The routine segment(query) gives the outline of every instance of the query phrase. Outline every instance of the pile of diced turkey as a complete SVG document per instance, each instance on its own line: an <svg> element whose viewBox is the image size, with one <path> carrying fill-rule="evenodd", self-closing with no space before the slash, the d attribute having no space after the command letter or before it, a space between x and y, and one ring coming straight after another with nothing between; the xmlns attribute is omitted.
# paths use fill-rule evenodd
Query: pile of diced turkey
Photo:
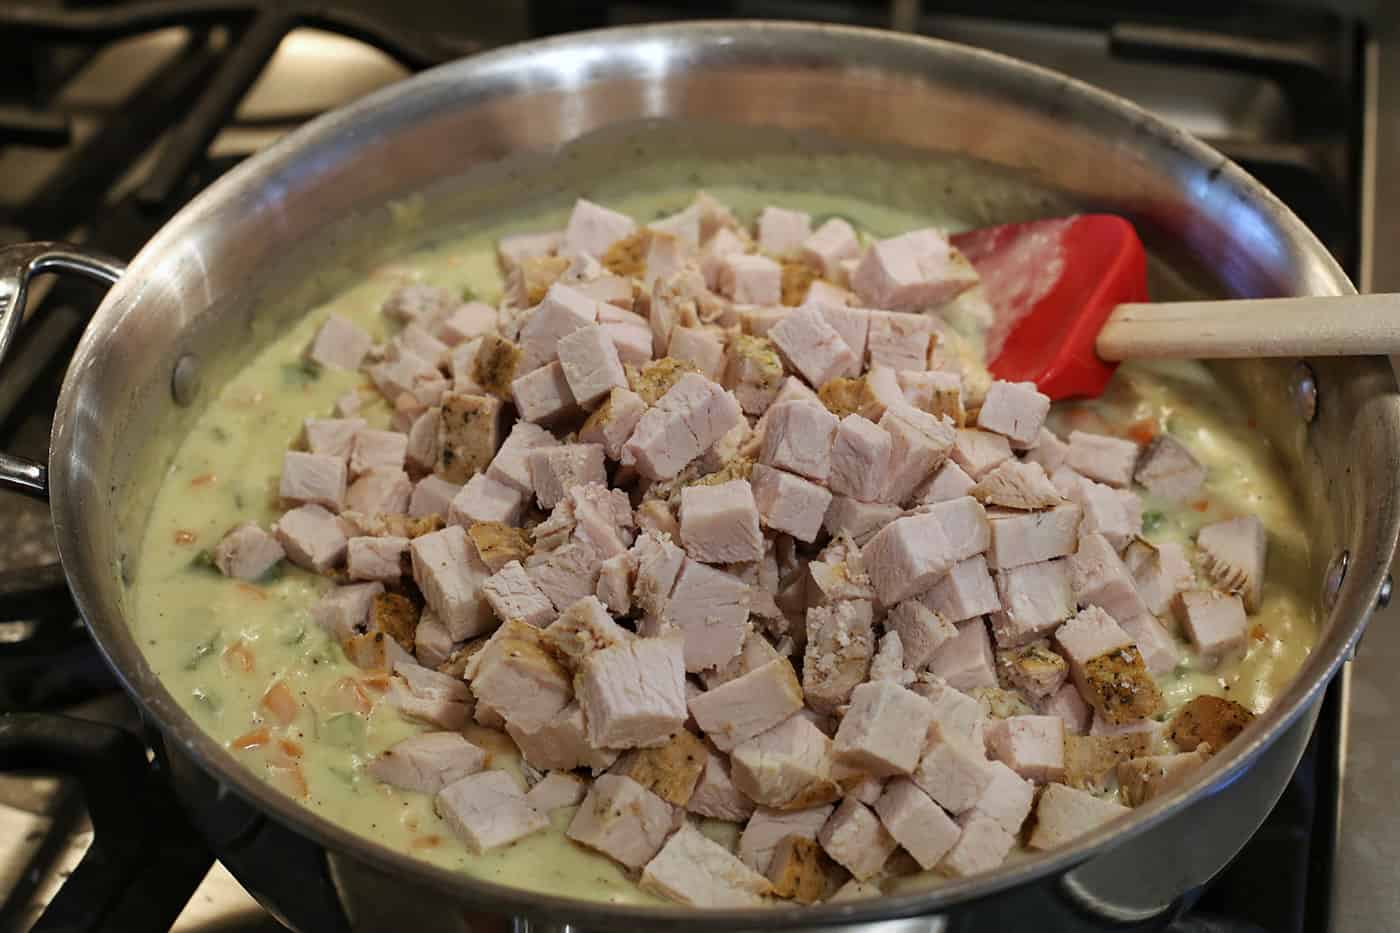
<svg viewBox="0 0 1400 933"><path fill-rule="evenodd" d="M1062 440L1043 427L1050 403L1032 384L964 379L938 309L978 283L975 269L933 228L867 242L845 221L767 207L752 233L703 193L687 210L648 226L581 199L563 231L511 237L499 243L507 289L497 308L418 283L397 289L382 312L403 326L385 346L342 317L329 317L306 352L312 362L366 373L393 413L391 430L368 429L352 392L329 418L310 418L280 477L285 513L270 531L245 522L215 552L224 573L255 580L281 558L339 582L312 611L356 664L393 673L388 702L432 729L396 745L367 767L378 781L435 796L436 809L469 850L482 853L547 828L551 810L577 805L566 835L635 872L646 889L692 905L740 907L778 896L806 902L877 894L880 879L923 869L958 878L997 867L1018 844L1037 851L1062 845L1174 786L1250 718L1229 701L1203 696L1167 723L1155 678L1183 661L1186 640L1202 665L1243 650L1263 579L1265 532L1252 516L1205 526L1194 550L1143 540L1138 485L1167 502L1195 496L1206 470L1166 434L1145 449L1118 437L1076 432ZM462 734L467 722L508 732L523 758L524 782ZM734 851L697 829L700 819L741 824Z"/></svg>

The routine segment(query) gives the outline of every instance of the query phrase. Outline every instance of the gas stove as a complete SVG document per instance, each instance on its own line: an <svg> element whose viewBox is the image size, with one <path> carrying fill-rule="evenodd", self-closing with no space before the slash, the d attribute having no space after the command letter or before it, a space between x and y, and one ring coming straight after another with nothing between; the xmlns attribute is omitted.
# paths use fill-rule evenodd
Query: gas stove
<svg viewBox="0 0 1400 933"><path fill-rule="evenodd" d="M1400 126L1400 55L1385 57L1391 37L1386 24L1331 10L1255 3L1176 3L1166 13L1137 11L1132 3L1088 0L1053 5L1022 0L922 3L917 0L744 0L687 4L490 0L468 4L391 5L380 0L347 0L328 6L171 0L158 3L0 5L0 240L75 238L126 259L180 206L229 167L310 117L427 66L518 39L608 25L707 16L813 19L915 31L991 49L1055 68L1134 100L1221 148L1288 201L1364 287L1400 289L1375 252L1396 215L1379 209L1400 187L1390 181L1385 136L1390 121ZM140 719L90 643L65 591L43 505L0 496L0 522L11 542L0 555L0 713L58 713L82 721L26 719L23 727L46 733L40 755L8 757L0 725L0 929L251 931L282 929L203 848L162 791L160 769L143 754ZM1390 709L1400 698L1388 675L1400 657L1399 619L1379 618L1358 659L1330 690L1307 754L1271 817L1228 869L1185 903L1172 931L1372 930L1400 927L1392 879L1400 822L1385 806L1396 739L1387 736ZM0 448L40 459L46 455L49 418L68 355L99 296L83 285L66 282L49 288L22 330L0 381ZM110 778L119 773L137 804L113 805ZM20 767L67 777L36 777Z"/></svg>

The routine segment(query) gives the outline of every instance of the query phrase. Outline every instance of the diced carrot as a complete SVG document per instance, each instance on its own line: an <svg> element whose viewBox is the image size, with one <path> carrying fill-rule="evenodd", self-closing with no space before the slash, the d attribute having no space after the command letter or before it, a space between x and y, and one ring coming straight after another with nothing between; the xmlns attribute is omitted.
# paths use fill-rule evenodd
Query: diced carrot
<svg viewBox="0 0 1400 933"><path fill-rule="evenodd" d="M186 529L177 529L174 535L174 540L177 545L187 545L195 543L199 537L196 532Z"/></svg>
<svg viewBox="0 0 1400 933"><path fill-rule="evenodd" d="M1128 427L1127 432L1128 437L1140 445L1145 445L1154 440L1158 432L1158 427L1154 419L1148 418L1135 422Z"/></svg>
<svg viewBox="0 0 1400 933"><path fill-rule="evenodd" d="M1210 501L1202 499L1192 503L1191 506L1194 510L1200 513L1206 512L1210 507Z"/></svg>
<svg viewBox="0 0 1400 933"><path fill-rule="evenodd" d="M385 693L388 689L391 681L387 674L380 673L367 676L361 679L361 683L370 690L380 693Z"/></svg>
<svg viewBox="0 0 1400 933"><path fill-rule="evenodd" d="M278 739L278 746L285 754L292 758L302 758L304 750L303 746L298 742L292 739L286 738Z"/></svg>
<svg viewBox="0 0 1400 933"><path fill-rule="evenodd" d="M259 601L264 601L268 598L267 594L258 587L245 581L240 580L235 582L235 588L245 595Z"/></svg>
<svg viewBox="0 0 1400 933"><path fill-rule="evenodd" d="M243 641L239 640L229 645L223 652L224 659L231 667L244 673L252 672L255 666L253 653Z"/></svg>
<svg viewBox="0 0 1400 933"><path fill-rule="evenodd" d="M259 727L232 740L231 746L240 750L250 750L266 744L270 741L270 733L266 727Z"/></svg>
<svg viewBox="0 0 1400 933"><path fill-rule="evenodd" d="M211 472L206 472L192 478L189 485L193 488L202 488L213 484L217 482L217 477L215 473Z"/></svg>
<svg viewBox="0 0 1400 933"><path fill-rule="evenodd" d="M1267 638L1267 632L1262 624L1256 624L1251 630L1251 636L1257 641L1265 641Z"/></svg>
<svg viewBox="0 0 1400 933"><path fill-rule="evenodd" d="M346 677L339 679L325 691L325 712L352 712L366 715L371 711L373 703L364 686L352 678Z"/></svg>
<svg viewBox="0 0 1400 933"><path fill-rule="evenodd" d="M269 764L268 771L272 784L291 796L299 798L306 797L310 792L303 772L300 766L296 764L286 767Z"/></svg>
<svg viewBox="0 0 1400 933"><path fill-rule="evenodd" d="M425 848L434 848L442 844L443 840L441 836L434 834L425 836L417 837L410 841L410 848L418 849Z"/></svg>
<svg viewBox="0 0 1400 933"><path fill-rule="evenodd" d="M259 703L260 707L267 712L278 725L285 726L289 725L295 718L299 709L299 705L294 694L284 681L279 679L272 684L264 694Z"/></svg>

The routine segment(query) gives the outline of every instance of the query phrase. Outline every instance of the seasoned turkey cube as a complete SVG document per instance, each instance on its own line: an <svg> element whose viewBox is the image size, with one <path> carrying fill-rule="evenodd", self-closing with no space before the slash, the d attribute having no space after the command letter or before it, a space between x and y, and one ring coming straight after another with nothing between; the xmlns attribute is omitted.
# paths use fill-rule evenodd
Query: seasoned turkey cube
<svg viewBox="0 0 1400 933"><path fill-rule="evenodd" d="M567 417L577 411L577 404L570 390L562 368L558 361L553 361L515 379L510 384L512 398L522 419L529 422L547 423Z"/></svg>
<svg viewBox="0 0 1400 933"><path fill-rule="evenodd" d="M647 247L644 259L643 287L650 289L659 279L668 279L682 272L694 252L693 245L686 242L681 238L661 231L649 230L646 237ZM632 297L632 285L627 279L618 279L621 291L626 295L629 305Z"/></svg>
<svg viewBox="0 0 1400 933"><path fill-rule="evenodd" d="M857 414L851 414L842 419L837 426L832 445L829 484L833 492L869 502L878 502L887 483L892 446L891 435L876 424Z"/></svg>
<svg viewBox="0 0 1400 933"><path fill-rule="evenodd" d="M551 771L525 794L526 802L539 811L549 813L556 809L580 804L586 796L587 787L582 779L575 775L561 771Z"/></svg>
<svg viewBox="0 0 1400 933"><path fill-rule="evenodd" d="M833 537L847 535L858 545L863 546L882 528L903 513L899 506L887 503L865 502L845 496L833 496L822 520L822 527Z"/></svg>
<svg viewBox="0 0 1400 933"><path fill-rule="evenodd" d="M569 490L577 486L594 483L606 486L607 480L603 447L595 444L567 444L533 449L527 457L532 486L538 503L542 508L551 509L561 501Z"/></svg>
<svg viewBox="0 0 1400 933"><path fill-rule="evenodd" d="M782 271L778 263L766 257L752 254L730 253L719 258L717 262L716 285L719 292L736 303L771 306L780 304Z"/></svg>
<svg viewBox="0 0 1400 933"><path fill-rule="evenodd" d="M565 833L572 840L604 854L629 868L639 869L655 856L673 828L672 807L665 801L628 777L609 773L596 778Z"/></svg>
<svg viewBox="0 0 1400 933"><path fill-rule="evenodd" d="M1180 544L1167 541L1156 545L1140 539L1134 539L1123 552L1123 561L1132 576L1135 587L1147 610L1154 615L1166 614L1177 593L1192 586L1195 576Z"/></svg>
<svg viewBox="0 0 1400 933"><path fill-rule="evenodd" d="M1267 544L1266 532L1259 517L1250 515L1204 526L1197 535L1197 546L1202 554L1205 571L1213 584L1227 592L1240 595L1247 613L1257 612L1261 603Z"/></svg>
<svg viewBox="0 0 1400 933"><path fill-rule="evenodd" d="M997 380L989 386L978 416L977 427L1005 436L1015 449L1025 449L1037 446L1045 419L1050 407L1050 398L1039 392L1033 382L1009 382Z"/></svg>
<svg viewBox="0 0 1400 933"><path fill-rule="evenodd" d="M936 416L946 417L956 426L962 426L966 419L966 413L962 400L962 379L957 373L938 371L921 371L906 370L896 373L898 383L907 401L913 406Z"/></svg>
<svg viewBox="0 0 1400 933"><path fill-rule="evenodd" d="M1154 674L1164 674L1172 670L1180 663L1181 653L1177 642L1167 630L1151 615L1141 615L1121 622L1122 627L1133 639L1148 670Z"/></svg>
<svg viewBox="0 0 1400 933"><path fill-rule="evenodd" d="M445 786L482 770L487 762L487 753L456 732L427 732L404 739L383 752L366 766L365 771L377 780L403 789L436 795Z"/></svg>
<svg viewBox="0 0 1400 933"><path fill-rule="evenodd" d="M1068 678L1068 664L1062 656L1053 651L1043 642L1032 642L1018 647L998 649L996 653L998 668L1004 680L1011 686L1020 690L1033 701L1043 700L1058 691Z"/></svg>
<svg viewBox="0 0 1400 933"><path fill-rule="evenodd" d="M1203 743L1216 752L1239 735L1254 718L1254 714L1239 703L1216 696L1200 695L1187 702L1171 720L1170 737L1183 751L1193 751Z"/></svg>
<svg viewBox="0 0 1400 933"><path fill-rule="evenodd" d="M981 553L952 565L947 573L917 598L924 605L950 622L960 622L1001 610L1002 604L997 587L989 571L986 558ZM996 526L995 516L991 516L994 535Z"/></svg>
<svg viewBox="0 0 1400 933"><path fill-rule="evenodd" d="M1007 439L1001 435L975 429L958 429L949 455L973 480L979 480L1013 455Z"/></svg>
<svg viewBox="0 0 1400 933"><path fill-rule="evenodd" d="M686 729L681 729L664 745L655 748L635 749L624 753L610 770L610 774L628 777L660 798L678 807L685 807L693 793L706 764L707 750L702 741Z"/></svg>
<svg viewBox="0 0 1400 933"><path fill-rule="evenodd" d="M423 411L412 423L408 430L405 457L406 465L418 473L430 472L437 467L440 453L439 434L442 423L442 412L440 407L434 406Z"/></svg>
<svg viewBox="0 0 1400 933"><path fill-rule="evenodd" d="M550 722L569 705L573 697L572 677L546 648L540 628L511 619L502 623L485 645L470 661L467 668L472 691L479 703L484 703L499 713L506 722L526 732L536 731Z"/></svg>
<svg viewBox="0 0 1400 933"><path fill-rule="evenodd" d="M1084 791L1053 782L1042 792L1036 807L1036 823L1026 843L1030 849L1044 851L1063 846L1098 827L1130 812L1128 808L1114 801L1102 799Z"/></svg>
<svg viewBox="0 0 1400 933"><path fill-rule="evenodd" d="M1166 433L1157 436L1142 454L1132 477L1156 498L1172 502L1181 502L1197 494L1206 477L1206 469L1181 442Z"/></svg>
<svg viewBox="0 0 1400 933"><path fill-rule="evenodd" d="M519 749L526 763L537 769L569 771L586 767L596 774L614 764L619 752L595 747L587 739L584 715L579 704L576 700L547 724L535 732L526 732L508 724L504 727Z"/></svg>
<svg viewBox="0 0 1400 933"><path fill-rule="evenodd" d="M623 463L634 462L638 472L650 480L673 478L685 465L710 448L743 420L743 413L736 399L715 383L696 373L688 372L682 375L642 417L623 449Z"/></svg>
<svg viewBox="0 0 1400 933"><path fill-rule="evenodd" d="M887 408L878 425L888 433L892 441L888 477L882 497L883 501L901 504L907 502L945 460L954 447L956 431L951 421L945 417L936 417L901 402Z"/></svg>
<svg viewBox="0 0 1400 933"><path fill-rule="evenodd" d="M903 666L909 670L917 670L923 667L941 644L956 636L957 630L950 621L921 602L906 601L899 604L889 611L884 624L887 632L898 636L902 650Z"/></svg>
<svg viewBox="0 0 1400 933"><path fill-rule="evenodd" d="M586 720L588 740L596 747L619 749L662 745L680 728L687 718L685 683L684 640L677 636L633 639L587 655L580 664L575 687Z"/></svg>
<svg viewBox="0 0 1400 933"><path fill-rule="evenodd" d="M789 534L798 540L806 542L815 541L833 497L826 489L800 476L760 464L754 464L751 476L754 502L763 524L771 530Z"/></svg>
<svg viewBox="0 0 1400 933"><path fill-rule="evenodd" d="M1090 533L1081 537L1078 550L1067 560L1071 585L1076 602L1081 606L1098 605L1117 620L1126 620L1145 614L1148 610L1138 593L1131 575L1113 547L1102 535Z"/></svg>
<svg viewBox="0 0 1400 933"><path fill-rule="evenodd" d="M910 736L924 735L933 719L933 708L925 699L890 681L872 681L856 687L852 694L849 709L843 717L834 739L834 750L837 762L878 777L910 774L918 764L922 749L917 741L910 741Z"/></svg>
<svg viewBox="0 0 1400 933"><path fill-rule="evenodd" d="M787 257L797 253L806 239L811 235L811 215L806 213L767 205L758 215L756 225L758 245L762 251L776 257Z"/></svg>
<svg viewBox="0 0 1400 933"><path fill-rule="evenodd" d="M627 388L627 382L623 367L613 343L598 324L588 324L558 339L557 350L560 364L572 395L578 404L589 408L615 388Z"/></svg>
<svg viewBox="0 0 1400 933"><path fill-rule="evenodd" d="M715 485L692 485L681 489L679 518L682 544L694 559L710 563L728 564L762 559L763 553L763 539L753 490L747 480L736 479Z"/></svg>
<svg viewBox="0 0 1400 933"><path fill-rule="evenodd" d="M929 504L967 496L976 484L957 463L947 460L936 470L931 478L915 492L915 498L918 505Z"/></svg>
<svg viewBox="0 0 1400 933"><path fill-rule="evenodd" d="M385 592L382 583L375 582L332 587L310 609L311 618L332 638L341 642L367 630L367 625L372 599Z"/></svg>
<svg viewBox="0 0 1400 933"><path fill-rule="evenodd" d="M358 370L373 344L373 339L367 332L340 315L332 314L327 317L306 349L306 358L316 364L349 371Z"/></svg>
<svg viewBox="0 0 1400 933"><path fill-rule="evenodd" d="M368 516L403 514L408 511L413 485L405 471L393 467L372 469L360 475L347 489L345 500L346 511Z"/></svg>
<svg viewBox="0 0 1400 933"><path fill-rule="evenodd" d="M873 608L868 600L843 600L829 605L809 608L806 613L807 640L803 665L802 684L807 704L819 712L829 713L849 701L852 691L866 679L874 651Z"/></svg>
<svg viewBox="0 0 1400 933"><path fill-rule="evenodd" d="M345 558L348 540L344 522L320 505L308 504L290 510L282 515L271 530L284 550L288 559L296 565L318 573L324 573L340 563Z"/></svg>
<svg viewBox="0 0 1400 933"><path fill-rule="evenodd" d="M831 412L839 418L858 413L867 420L876 421L882 416L887 406L877 398L870 386L868 377L852 378L843 378L831 379L820 387L816 397Z"/></svg>
<svg viewBox="0 0 1400 933"><path fill-rule="evenodd" d="M835 808L831 803L797 810L783 811L762 807L755 809L739 840L738 855L745 865L759 871L767 873L778 848L784 839L794 837L814 842Z"/></svg>
<svg viewBox="0 0 1400 933"><path fill-rule="evenodd" d="M349 418L319 419L309 418L304 421L304 434L308 451L313 454L324 455L348 459L353 441L356 434L368 426L363 418Z"/></svg>
<svg viewBox="0 0 1400 933"><path fill-rule="evenodd" d="M990 722L985 731L985 742L990 755L1010 767L1021 777L1036 783L1044 783L1063 779L1065 771L1064 756L1064 729L1062 720L1054 716L1014 716Z"/></svg>
<svg viewBox="0 0 1400 933"><path fill-rule="evenodd" d="M493 628L494 620L489 606L479 593L479 586L489 574L476 555L474 547L468 545L464 528L455 525L415 538L410 545L414 580L422 592L427 603L452 634L455 640L464 640Z"/></svg>
<svg viewBox="0 0 1400 933"><path fill-rule="evenodd" d="M529 805L515 779L504 771L492 770L462 778L443 788L436 797L435 808L470 852L477 855L510 843L546 828L549 824L548 817Z"/></svg>
<svg viewBox="0 0 1400 933"><path fill-rule="evenodd" d="M572 666L576 666L587 654L625 642L633 635L616 623L596 597L586 596L567 608L542 634L544 644L556 655Z"/></svg>
<svg viewBox="0 0 1400 933"><path fill-rule="evenodd" d="M474 384L497 397L506 398L511 395L513 383L518 376L526 374L521 364L523 353L516 343L494 334L487 334L480 338L479 344L474 340L462 345L453 355L454 382L460 385ZM459 359L463 364L470 363L469 367L458 367Z"/></svg>
<svg viewBox="0 0 1400 933"><path fill-rule="evenodd" d="M415 631L418 624L420 613L420 608L406 597L396 593L383 593L375 595L372 599L368 624L370 631L381 632L393 638L406 653L413 650L415 646Z"/></svg>
<svg viewBox="0 0 1400 933"><path fill-rule="evenodd" d="M794 835L786 837L778 844L771 857L767 874L777 896L792 899L805 904L817 903L826 892L835 866L817 842Z"/></svg>
<svg viewBox="0 0 1400 933"><path fill-rule="evenodd" d="M979 743L975 745L963 736L949 730L942 721L935 719L928 731L928 742L912 780L939 805L955 815L970 809L977 803L993 779L993 771Z"/></svg>
<svg viewBox="0 0 1400 933"><path fill-rule="evenodd" d="M837 419L820 404L808 401L795 401L778 403L770 409L766 417L767 424L758 462L798 474L819 482L825 482L830 474L832 441L838 425Z"/></svg>
<svg viewBox="0 0 1400 933"><path fill-rule="evenodd" d="M661 621L675 626L684 637L684 659L686 671L700 671L724 664L738 654L746 635L750 600L749 585L735 575L692 559L687 558L683 563L670 597L663 610Z"/></svg>
<svg viewBox="0 0 1400 933"><path fill-rule="evenodd" d="M1139 806L1148 801L1169 792L1189 780L1191 775L1205 763L1211 752L1209 745L1200 745L1193 751L1176 754L1135 758L1120 763L1116 770L1121 798L1131 806Z"/></svg>
<svg viewBox="0 0 1400 933"><path fill-rule="evenodd" d="M994 818L980 814L974 814L962 823L962 832L958 840L936 869L941 873L956 878L961 878L988 871L1000 865L1015 845L1016 837L1004 829Z"/></svg>
<svg viewBox="0 0 1400 933"><path fill-rule="evenodd" d="M1045 511L1031 512L990 512L991 544L987 557L988 564L995 569L1005 570L1024 565L1067 556L1074 553L1079 541L1083 511L1078 504L1067 503Z"/></svg>
<svg viewBox="0 0 1400 933"><path fill-rule="evenodd" d="M988 506L998 506L1011 509L1031 511L1055 507L1064 503L1064 499L1039 464L1023 462L1013 458L1003 462L985 475L967 493Z"/></svg>
<svg viewBox="0 0 1400 933"><path fill-rule="evenodd" d="M1054 638L1073 669L1081 669L1092 658L1132 646L1132 640L1110 615L1098 607L1087 607L1070 620L1056 630Z"/></svg>
<svg viewBox="0 0 1400 933"><path fill-rule="evenodd" d="M646 866L641 876L641 886L646 890L692 906L723 908L753 907L763 903L763 897L772 891L768 880L752 870L723 847L687 824L674 833L656 856Z"/></svg>
<svg viewBox="0 0 1400 933"><path fill-rule="evenodd" d="M782 723L736 746L731 753L731 776L737 788L756 803L780 809L799 809L830 801L839 796L839 788L831 778L831 740L803 715L793 715Z"/></svg>
<svg viewBox="0 0 1400 933"><path fill-rule="evenodd" d="M1116 487L1125 487L1131 483L1139 452L1138 445L1131 441L1119 438L1079 431L1070 433L1066 461L1070 468L1090 479Z"/></svg>
<svg viewBox="0 0 1400 933"><path fill-rule="evenodd" d="M810 308L797 308L768 332L768 336L790 368L796 371L812 386L820 386L832 379L857 370L860 362L840 334L826 319L820 311Z"/></svg>
<svg viewBox="0 0 1400 933"><path fill-rule="evenodd" d="M865 881L878 874L898 844L871 809L853 798L847 797L838 807L819 833L818 840L827 854L844 867L858 880Z"/></svg>
<svg viewBox="0 0 1400 933"><path fill-rule="evenodd" d="M498 522L477 522L468 527L468 533L481 560L492 573L498 572L511 561L524 561L532 552L529 532Z"/></svg>
<svg viewBox="0 0 1400 933"><path fill-rule="evenodd" d="M554 608L549 600L533 583L518 560L512 560L480 584L480 594L502 622L515 620L540 629L549 625L556 615Z"/></svg>
<svg viewBox="0 0 1400 933"><path fill-rule="evenodd" d="M589 200L580 198L575 203L557 249L560 256L573 257L583 253L600 259L613 244L632 234L636 229L636 223L626 215L603 207Z"/></svg>
<svg viewBox="0 0 1400 933"><path fill-rule="evenodd" d="M871 311L868 335L866 344L870 366L885 366L897 372L907 370L926 371L929 351L935 339L933 318L923 314L908 314L895 311Z"/></svg>
<svg viewBox="0 0 1400 933"><path fill-rule="evenodd" d="M492 396L463 394L445 393L442 397L437 446L438 454L434 472L450 482L464 483L472 476L487 469L501 442L502 401Z"/></svg>
<svg viewBox="0 0 1400 933"><path fill-rule="evenodd" d="M1162 694L1147 669L1139 651L1134 644L1091 658L1082 664L1072 664L1072 674L1076 685L1085 699L1105 721L1114 725L1122 725L1146 719L1159 713L1162 707Z"/></svg>
<svg viewBox="0 0 1400 933"><path fill-rule="evenodd" d="M823 223L801 242L801 256L804 261L819 269L824 279L835 280L839 271L839 263L843 260L856 258L859 254L860 246L858 235L850 223L841 218L833 217Z"/></svg>
<svg viewBox="0 0 1400 933"><path fill-rule="evenodd" d="M448 520L451 524L467 527L477 523L494 522L512 525L518 522L525 503L522 494L512 487L497 480L486 472L472 476L450 503Z"/></svg>
<svg viewBox="0 0 1400 933"><path fill-rule="evenodd" d="M716 331L704 328L678 326L673 329L667 351L668 355L677 360L690 365L708 378L717 381L723 378L725 343Z"/></svg>
<svg viewBox="0 0 1400 933"><path fill-rule="evenodd" d="M980 687L993 687L997 684L991 642L986 626L979 618L957 625L957 634L940 645L930 658L928 665L930 671L945 679L950 687L960 690L968 690Z"/></svg>
<svg viewBox="0 0 1400 933"><path fill-rule="evenodd" d="M783 380L783 367L775 347L768 338L738 334L730 338L728 350L729 357L724 383L733 393L747 414L762 414L773 403Z"/></svg>
<svg viewBox="0 0 1400 933"><path fill-rule="evenodd" d="M609 395L589 417L580 430L578 438L581 443L602 445L606 457L615 460L621 458L623 446L636 427L648 407L637 394L624 386L612 389Z"/></svg>
<svg viewBox="0 0 1400 933"><path fill-rule="evenodd" d="M342 457L293 451L285 453L279 485L279 496L287 502L296 505L319 505L331 510L339 510L343 505L346 492L347 473L346 460Z"/></svg>
<svg viewBox="0 0 1400 933"><path fill-rule="evenodd" d="M1176 615L1196 649L1206 658L1216 660L1243 647L1247 636L1247 620L1243 603L1239 596L1227 595L1208 590L1185 590L1177 595L1175 605Z"/></svg>
<svg viewBox="0 0 1400 933"><path fill-rule="evenodd" d="M956 251L940 231L928 227L876 242L868 248L851 273L851 287L866 306L903 311L915 311L940 305L956 297L977 282L977 275L971 264Z"/></svg>
<svg viewBox="0 0 1400 933"><path fill-rule="evenodd" d="M633 594L639 606L648 614L658 615L665 611L677 577L685 560L685 553L673 543L669 536L649 531L639 535L630 553L636 558L638 567Z"/></svg>
<svg viewBox="0 0 1400 933"><path fill-rule="evenodd" d="M404 573L404 563L408 553L409 541L406 537L385 536L381 537L351 537L347 543L347 573L351 579L390 582L397 581Z"/></svg>
<svg viewBox="0 0 1400 933"><path fill-rule="evenodd" d="M508 273L527 259L553 255L562 240L562 234L559 230L547 232L518 234L502 237L497 243L497 258L502 270Z"/></svg>
<svg viewBox="0 0 1400 933"><path fill-rule="evenodd" d="M802 303L802 307L814 309L819 312L828 325L832 327L851 351L851 361L840 375L847 377L858 377L862 371L867 348L872 312L865 309L850 307L843 302L832 304L811 301L810 297Z"/></svg>
<svg viewBox="0 0 1400 933"><path fill-rule="evenodd" d="M284 548L273 535L263 530L256 522L246 521L237 525L227 533L215 548L212 555L214 564L224 575L250 581L259 579L286 555Z"/></svg>

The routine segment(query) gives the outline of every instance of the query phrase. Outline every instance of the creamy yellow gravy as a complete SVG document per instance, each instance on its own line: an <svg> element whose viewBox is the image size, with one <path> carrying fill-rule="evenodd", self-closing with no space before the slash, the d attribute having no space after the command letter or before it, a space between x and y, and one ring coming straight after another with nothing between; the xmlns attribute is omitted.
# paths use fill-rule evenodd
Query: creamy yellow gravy
<svg viewBox="0 0 1400 933"><path fill-rule="evenodd" d="M309 314L268 346L213 399L175 455L151 511L131 596L133 626L152 666L191 715L248 767L331 820L398 850L482 878L560 895L629 903L657 902L610 860L573 844L562 835L574 808L554 812L553 828L482 856L468 855L432 810L431 797L378 784L362 768L375 754L424 727L405 721L387 703L375 703L368 715L355 712L355 697L379 698L374 677L354 667L309 617L309 607L332 583L286 564L257 585L231 581L209 567L206 555L231 525L252 518L266 526L278 517L276 490L283 454L298 436L304 418L329 416L336 397L357 390L366 402L360 414L374 426L386 426L390 412L362 375L328 369L314 374L301 364L301 351L328 313L345 315L381 338L389 336L378 307L396 285L415 279L497 301L502 287L493 245L502 232L559 228L567 215L558 210L521 217L372 270L358 284ZM1201 365L1125 365L1102 400L1057 408L1054 426L1109 430L1147 420L1179 437L1210 470L1204 493L1194 506L1172 508L1147 500L1149 539L1189 541L1201 524L1242 514L1258 514L1269 533L1268 569L1261 612L1251 618L1254 636L1244 657L1209 671L1189 657L1161 682L1170 711L1198 693L1221 694L1261 712L1297 671L1316 640L1317 614L1295 582L1306 577L1308 545L1294 499L1263 435L1252 429L1242 406ZM933 223L958 228L956 218L904 211L850 198L711 185L706 189L748 217L769 201L823 215L838 213L879 237ZM683 208L694 191L676 188L606 200L642 221ZM298 702L297 717L286 733L271 727L263 743L261 697L277 681L285 682ZM498 766L518 767L507 737L471 726L467 737L494 752ZM731 843L734 827L712 822L705 831ZM301 780L284 767L295 760Z"/></svg>

